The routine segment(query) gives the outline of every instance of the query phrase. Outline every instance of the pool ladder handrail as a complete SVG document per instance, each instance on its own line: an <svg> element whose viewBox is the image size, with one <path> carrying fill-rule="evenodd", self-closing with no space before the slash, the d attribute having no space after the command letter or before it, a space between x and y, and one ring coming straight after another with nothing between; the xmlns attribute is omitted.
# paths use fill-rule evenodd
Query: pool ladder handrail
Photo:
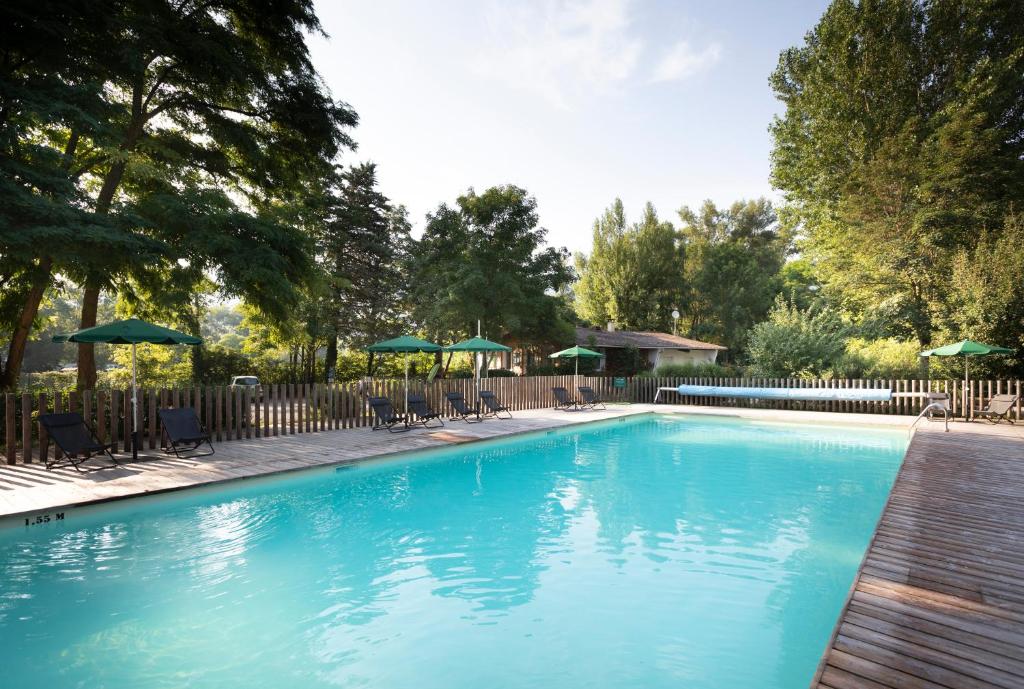
<svg viewBox="0 0 1024 689"><path fill-rule="evenodd" d="M927 414L932 411L941 411L943 414L945 432L949 432L950 410L946 400L941 401L933 401L926 405L912 423L908 429L908 434L912 432L917 423Z"/></svg>

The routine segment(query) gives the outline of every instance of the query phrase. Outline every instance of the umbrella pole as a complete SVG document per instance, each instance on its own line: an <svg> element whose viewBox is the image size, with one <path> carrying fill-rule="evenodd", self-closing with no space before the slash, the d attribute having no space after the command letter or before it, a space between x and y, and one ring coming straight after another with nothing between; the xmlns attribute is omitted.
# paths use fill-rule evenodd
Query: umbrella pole
<svg viewBox="0 0 1024 689"><path fill-rule="evenodd" d="M969 357L965 355L965 384L964 388L966 401L964 412L965 412L965 420L971 421L973 409L973 397L971 394L969 383Z"/></svg>
<svg viewBox="0 0 1024 689"><path fill-rule="evenodd" d="M136 343L132 343L132 348L132 443L132 453L133 461L138 460L138 429L137 388Z"/></svg>
<svg viewBox="0 0 1024 689"><path fill-rule="evenodd" d="M408 418L408 352L404 353L405 367L405 414Z"/></svg>

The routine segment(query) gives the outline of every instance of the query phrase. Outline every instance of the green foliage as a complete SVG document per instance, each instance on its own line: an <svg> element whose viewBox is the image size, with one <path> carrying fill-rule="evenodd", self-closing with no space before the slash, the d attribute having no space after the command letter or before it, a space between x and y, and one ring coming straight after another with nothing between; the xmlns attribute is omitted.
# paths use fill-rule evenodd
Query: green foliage
<svg viewBox="0 0 1024 689"><path fill-rule="evenodd" d="M243 0L226 8L218 4L120 3L101 0L86 7L72 0L4 3L4 27L16 26L0 75L3 163L11 162L0 187L0 277L15 287L0 304L0 315L14 335L3 382L9 384L20 366L22 342L44 292L58 273L84 284L81 326L94 325L94 309L103 288L160 297L160 307L192 305L191 290L215 274L219 293L240 298L272 319L288 317L313 264L309 235L319 207L310 201L334 173L335 155L352 144L347 132L357 118L347 105L331 101L310 62L303 36L320 29L310 0L270 4ZM80 346L80 383L91 384L94 373L90 344Z"/></svg>
<svg viewBox="0 0 1024 689"><path fill-rule="evenodd" d="M766 377L819 377L830 371L843 354L845 349L846 328L836 314L828 309L813 309L801 310L780 295L777 299L768 319L754 326L751 332L747 353L749 360L749 370L752 375Z"/></svg>
<svg viewBox="0 0 1024 689"><path fill-rule="evenodd" d="M517 377L517 374L513 371L506 369L489 369L487 372L487 378L494 378Z"/></svg>
<svg viewBox="0 0 1024 689"><path fill-rule="evenodd" d="M714 363L684 363L682 364L664 364L659 366L653 371L653 375L657 377L713 378L727 378L735 376L735 371L732 367L724 366Z"/></svg>
<svg viewBox="0 0 1024 689"><path fill-rule="evenodd" d="M783 51L771 83L786 112L773 122L773 184L787 195L786 223L806 236L801 249L815 262L818 276L845 312L858 321L882 322L888 335L916 338L921 346L931 343L950 311L948 279L958 254L972 251L980 230L1000 231L1014 201L1024 195L1024 108L1020 108L1020 76L1024 69L1024 14L1017 3L994 0L971 2L862 2L835 0L801 46Z"/></svg>
<svg viewBox="0 0 1024 689"><path fill-rule="evenodd" d="M904 341L893 338L870 340L859 338L851 338L846 341L846 351L834 367L835 377L848 378L887 379L911 379L920 377L919 345L915 340Z"/></svg>
<svg viewBox="0 0 1024 689"><path fill-rule="evenodd" d="M137 348L136 362L137 366L137 382L140 387L153 388L184 386L191 378L191 364L188 357L187 347L140 344ZM103 383L110 386L121 388L131 386L131 353L132 347L124 345L112 346L112 359L117 367L106 372Z"/></svg>
<svg viewBox="0 0 1024 689"><path fill-rule="evenodd" d="M575 284L576 311L583 320L600 325L612 320L624 329L643 330L665 330L671 327L673 310L683 308L686 297L686 284L684 274L684 247L671 223L659 220L654 207L648 203L640 222L627 227L622 201L618 199L594 224L592 249L589 256L576 255L576 266L580 281Z"/></svg>
<svg viewBox="0 0 1024 689"><path fill-rule="evenodd" d="M787 236L779 233L771 204L764 198L753 201L738 201L723 211L707 200L697 212L685 207L678 212L682 221L681 233L686 240L686 273L691 292L682 320L689 335L698 339L726 345L730 349L723 355L734 358L742 353L749 328L766 316L782 286L779 274L790 246Z"/></svg>
<svg viewBox="0 0 1024 689"><path fill-rule="evenodd" d="M403 309L408 284L402 270L407 261L410 244L410 227L404 207L396 207L377 189L376 166L368 163L345 170L330 205L330 215L320 232L318 244L331 297L329 318L336 333L348 346L361 347L397 334L404 328Z"/></svg>
<svg viewBox="0 0 1024 689"><path fill-rule="evenodd" d="M812 262L803 256L786 262L780 272L781 292L786 298L791 300L798 308L805 309L819 302L822 298L820 291L820 286L816 277L816 270Z"/></svg>
<svg viewBox="0 0 1024 689"><path fill-rule="evenodd" d="M471 191L458 198L455 208L444 203L428 216L423 236L411 249L408 280L415 288L409 296L414 318L435 341L454 341L476 332L477 320L481 321L484 335L492 339L531 343L563 342L571 339L571 326L564 320L562 299L554 294L572 279L572 271L566 264L566 250L543 246L546 230L539 227L535 199L522 189L511 185L487 189L481 195Z"/></svg>
<svg viewBox="0 0 1024 689"><path fill-rule="evenodd" d="M955 341L966 338L1017 349L1018 355L979 358L971 363L979 374L1010 376L1024 376L1024 296L1021 279L1024 274L1024 215L1014 214L1009 216L1002 232L983 232L973 250L961 250L953 259L951 307L945 329L948 339Z"/></svg>

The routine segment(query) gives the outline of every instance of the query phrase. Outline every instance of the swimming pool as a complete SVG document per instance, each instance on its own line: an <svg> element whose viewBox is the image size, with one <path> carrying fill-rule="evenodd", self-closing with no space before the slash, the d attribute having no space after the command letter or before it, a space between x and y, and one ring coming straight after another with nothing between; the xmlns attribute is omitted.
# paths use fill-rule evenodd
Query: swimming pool
<svg viewBox="0 0 1024 689"><path fill-rule="evenodd" d="M0 659L5 687L220 687L403 687L459 689L471 687L803 687L809 683L873 531L907 444L905 431L767 423L732 419L658 414L351 465L69 511L63 521L0 529Z"/></svg>

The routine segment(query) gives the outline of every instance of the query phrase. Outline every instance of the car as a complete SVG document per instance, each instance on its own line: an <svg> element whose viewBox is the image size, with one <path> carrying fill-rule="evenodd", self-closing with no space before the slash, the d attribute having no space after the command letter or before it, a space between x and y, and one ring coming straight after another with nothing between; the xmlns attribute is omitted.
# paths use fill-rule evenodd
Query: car
<svg viewBox="0 0 1024 689"><path fill-rule="evenodd" d="M233 390L241 390L239 391L251 390L253 395L253 400L258 400L262 399L263 391L259 379L255 376L234 376L229 387Z"/></svg>

